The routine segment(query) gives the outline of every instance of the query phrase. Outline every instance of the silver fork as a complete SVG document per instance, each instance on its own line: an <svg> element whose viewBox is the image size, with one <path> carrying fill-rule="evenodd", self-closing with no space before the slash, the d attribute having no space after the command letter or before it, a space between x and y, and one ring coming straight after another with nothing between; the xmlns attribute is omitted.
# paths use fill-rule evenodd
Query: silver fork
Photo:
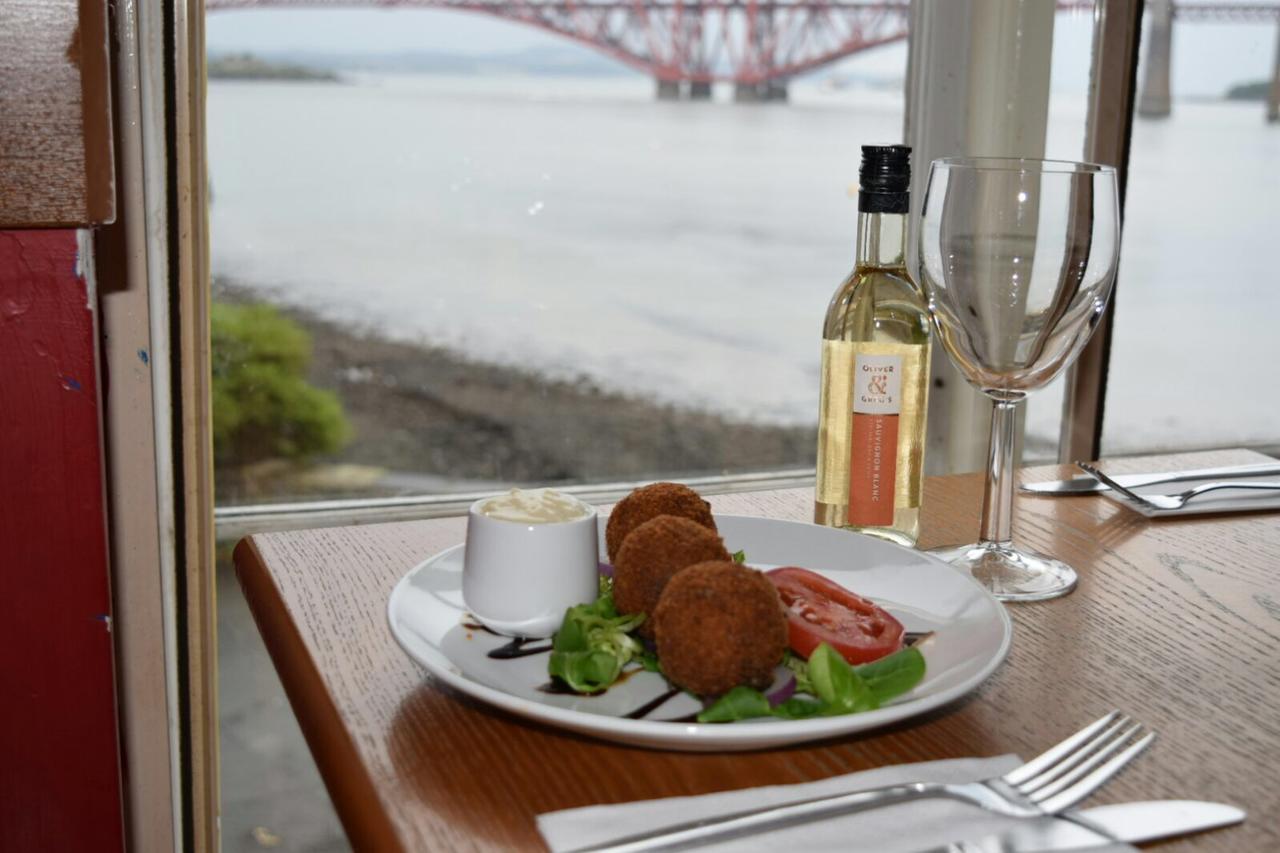
<svg viewBox="0 0 1280 853"><path fill-rule="evenodd" d="M824 797L722 815L628 836L602 845L579 848L567 853L634 853L688 848L708 842L922 798L946 798L959 800L1002 815L1025 818L1057 814L1070 808L1094 792L1150 745L1156 735L1115 710L1025 764L999 777L965 784L919 782Z"/></svg>
<svg viewBox="0 0 1280 853"><path fill-rule="evenodd" d="M1161 510L1180 510L1187 502L1204 493L1220 490L1230 489L1280 491L1280 482L1234 481L1213 482L1194 487L1173 495L1162 495L1140 494L1120 485L1093 465L1077 462L1077 466L1109 487L1114 491L1140 503L1144 503Z"/></svg>

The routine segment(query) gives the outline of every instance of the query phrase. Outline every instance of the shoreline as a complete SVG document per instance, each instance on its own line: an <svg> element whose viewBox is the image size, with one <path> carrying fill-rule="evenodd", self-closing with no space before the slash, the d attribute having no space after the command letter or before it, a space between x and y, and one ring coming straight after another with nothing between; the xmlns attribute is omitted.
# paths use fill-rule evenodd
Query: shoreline
<svg viewBox="0 0 1280 853"><path fill-rule="evenodd" d="M347 327L273 299L245 284L215 277L211 293L215 301L270 304L310 333L313 351L308 381L338 395L354 433L342 452L318 458L302 472L297 466L260 465L257 472L219 472L220 498L276 498L312 491L381 495L637 479L651 479L813 466L817 428L747 424L718 414L603 390L585 376L569 380L546 377L533 371L481 362L427 342L409 343L394 340L376 330ZM339 476L315 480L317 466Z"/></svg>

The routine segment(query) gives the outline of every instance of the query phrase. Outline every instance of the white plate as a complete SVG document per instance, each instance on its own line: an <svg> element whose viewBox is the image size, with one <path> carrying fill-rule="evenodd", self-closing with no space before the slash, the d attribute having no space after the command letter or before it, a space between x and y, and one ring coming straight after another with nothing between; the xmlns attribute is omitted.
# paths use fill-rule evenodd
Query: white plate
<svg viewBox="0 0 1280 853"><path fill-rule="evenodd" d="M597 697L546 693L538 688L548 684L546 653L501 661L487 654L510 641L474 627L461 599L462 545L443 551L411 570L393 589L388 608L391 631L404 650L433 675L462 692L500 708L551 725L629 744L693 751L717 751L758 749L846 735L914 717L946 704L975 688L997 668L1008 652L1013 629L1004 607L967 575L928 555L874 538L816 525L752 517L716 516L719 530L729 551L745 550L750 566L799 565L821 573L861 595L872 598L896 616L909 632L935 632L919 645L928 663L925 678L915 689L879 710L850 715L803 720L768 720L717 724L669 721L697 712L698 704L680 692L641 720L624 716L669 691L667 683L656 673L639 672Z"/></svg>

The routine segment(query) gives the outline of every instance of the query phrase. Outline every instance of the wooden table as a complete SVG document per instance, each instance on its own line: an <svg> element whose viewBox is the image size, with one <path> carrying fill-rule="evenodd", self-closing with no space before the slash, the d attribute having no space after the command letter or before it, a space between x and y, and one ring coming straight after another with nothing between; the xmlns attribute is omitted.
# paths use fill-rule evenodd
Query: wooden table
<svg viewBox="0 0 1280 853"><path fill-rule="evenodd" d="M351 842L360 850L542 849L534 815L562 808L817 779L886 764L1010 752L1030 755L1114 707L1132 713L1160 733L1155 746L1090 802L1097 803L1160 798L1209 799L1236 803L1250 812L1245 825L1173 843L1169 850L1280 850L1280 515L1267 513L1150 521L1099 496L1056 498L1018 496L1014 536L1020 542L1066 560L1080 571L1080 587L1066 599L1010 607L1016 632L1010 657L994 676L970 696L917 720L875 733L808 746L743 754L686 754L617 746L533 724L481 704L437 684L399 649L386 626L385 603L395 582L420 560L463 539L463 518L260 535L242 541L235 551L237 574ZM982 500L978 475L932 478L926 484L922 547L973 540ZM812 491L803 489L712 497L715 511L809 521ZM1264 461L1257 453L1228 451L1108 463L1111 472ZM1027 481L1072 475L1069 469L1053 466L1020 472Z"/></svg>

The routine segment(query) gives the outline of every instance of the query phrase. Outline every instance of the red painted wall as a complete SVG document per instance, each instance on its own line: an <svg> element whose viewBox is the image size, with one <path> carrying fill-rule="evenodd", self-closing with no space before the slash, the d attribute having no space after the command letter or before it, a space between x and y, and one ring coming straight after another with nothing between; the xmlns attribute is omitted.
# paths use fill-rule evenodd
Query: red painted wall
<svg viewBox="0 0 1280 853"><path fill-rule="evenodd" d="M95 319L86 280L77 267L77 238L74 230L0 231L0 851L122 851L123 829L113 666Z"/></svg>

